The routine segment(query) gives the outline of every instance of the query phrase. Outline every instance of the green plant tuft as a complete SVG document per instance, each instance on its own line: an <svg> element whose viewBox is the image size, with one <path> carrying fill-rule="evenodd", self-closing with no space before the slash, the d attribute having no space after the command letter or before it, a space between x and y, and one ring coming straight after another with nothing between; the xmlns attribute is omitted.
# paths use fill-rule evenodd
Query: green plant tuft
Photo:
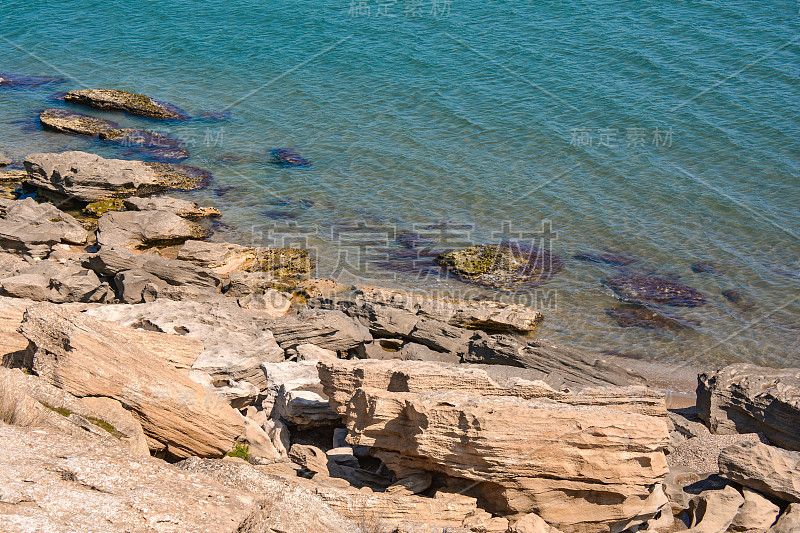
<svg viewBox="0 0 800 533"><path fill-rule="evenodd" d="M238 457L247 460L250 458L249 449L249 445L241 443L235 443L232 450L226 454L226 456L233 457Z"/></svg>

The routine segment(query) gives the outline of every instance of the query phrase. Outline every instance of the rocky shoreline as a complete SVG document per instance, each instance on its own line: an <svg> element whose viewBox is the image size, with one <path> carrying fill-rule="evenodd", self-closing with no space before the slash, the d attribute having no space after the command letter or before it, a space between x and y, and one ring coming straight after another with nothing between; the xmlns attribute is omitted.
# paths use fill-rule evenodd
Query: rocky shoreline
<svg viewBox="0 0 800 533"><path fill-rule="evenodd" d="M371 286L348 286L312 277L313 260L303 249L280 249L206 241L218 210L160 194L207 186L210 174L178 163L108 159L82 152L28 154L22 171L0 171L10 193L0 200L0 322L4 368L0 368L0 443L0 512L7 531L277 531L578 533L664 531L783 533L800 529L800 369L773 369L741 364L698 373L696 397L670 391L677 381L668 369L557 345L534 336L545 315L529 307L486 300L451 300ZM561 259L514 242L442 252L434 260L462 281L492 287L542 283L561 270ZM677 328L684 322L646 305L700 306L705 296L674 280L619 271L604 284L634 306L612 315L619 322L655 322ZM69 102L169 120L189 118L172 105L121 91L89 90L66 94ZM64 133L157 142L145 132L119 130L113 122L46 109L42 125ZM275 164L301 166L310 164L298 154L279 148ZM606 255L584 259L625 265L628 259Z"/></svg>

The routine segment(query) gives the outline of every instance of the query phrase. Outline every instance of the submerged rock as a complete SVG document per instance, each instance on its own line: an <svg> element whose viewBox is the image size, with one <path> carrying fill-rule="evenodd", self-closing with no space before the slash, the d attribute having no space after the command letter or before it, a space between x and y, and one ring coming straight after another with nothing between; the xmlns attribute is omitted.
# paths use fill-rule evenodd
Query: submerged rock
<svg viewBox="0 0 800 533"><path fill-rule="evenodd" d="M282 166L303 167L309 166L310 162L301 156L295 149L289 148L276 148L271 150L270 151L270 161L275 164Z"/></svg>
<svg viewBox="0 0 800 533"><path fill-rule="evenodd" d="M65 95L64 101L101 109L120 111L135 115L158 119L187 120L189 116L174 105L159 101L147 96L126 91L109 89L84 89L71 91Z"/></svg>
<svg viewBox="0 0 800 533"><path fill-rule="evenodd" d="M0 87L31 89L40 87L45 85L61 83L65 81L63 78L46 76L35 76L7 73L0 73Z"/></svg>
<svg viewBox="0 0 800 533"><path fill-rule="evenodd" d="M185 143L180 139L158 132L154 132L133 128L116 128L105 130L99 135L100 139L122 145L127 146L178 147L182 146Z"/></svg>
<svg viewBox="0 0 800 533"><path fill-rule="evenodd" d="M718 273L717 266L710 262L696 262L691 265L691 270L696 273Z"/></svg>
<svg viewBox="0 0 800 533"><path fill-rule="evenodd" d="M41 190L52 192L86 202L137 195L141 196L171 190L189 190L203 187L211 180L211 173L194 167L164 163L133 161L103 158L94 154L77 151L58 153L39 153L29 155L24 162L27 173L26 183Z"/></svg>
<svg viewBox="0 0 800 533"><path fill-rule="evenodd" d="M737 289L726 289L721 293L727 300L736 305L745 311L755 307L755 303L754 303L741 291Z"/></svg>
<svg viewBox="0 0 800 533"><path fill-rule="evenodd" d="M442 254L436 258L436 262L460 280L494 288L508 289L521 284L539 284L547 281L563 268L563 262L560 257L545 249L512 242L495 245L474 245L462 250Z"/></svg>
<svg viewBox="0 0 800 533"><path fill-rule="evenodd" d="M578 260L606 264L614 266L624 266L633 263L637 259L623 255L611 252L606 252L596 253L586 252L584 253L580 253L573 255L573 258Z"/></svg>
<svg viewBox="0 0 800 533"><path fill-rule="evenodd" d="M288 211L274 210L265 210L260 213L261 216L272 220L293 220L298 218L297 214Z"/></svg>
<svg viewBox="0 0 800 533"><path fill-rule="evenodd" d="M636 303L647 303L694 307L706 304L705 296L695 289L677 281L659 276L636 273L625 272L615 276L604 279L602 283L612 289L620 299Z"/></svg>
<svg viewBox="0 0 800 533"><path fill-rule="evenodd" d="M118 123L96 117L63 109L45 109L39 116L42 126L46 129L64 133L91 136L97 136L103 132L119 127Z"/></svg>
<svg viewBox="0 0 800 533"><path fill-rule="evenodd" d="M689 321L679 318L649 307L641 306L635 307L605 309L607 315L615 320L620 327L638 327L658 329L665 329L675 331L686 329L691 329L691 325Z"/></svg>

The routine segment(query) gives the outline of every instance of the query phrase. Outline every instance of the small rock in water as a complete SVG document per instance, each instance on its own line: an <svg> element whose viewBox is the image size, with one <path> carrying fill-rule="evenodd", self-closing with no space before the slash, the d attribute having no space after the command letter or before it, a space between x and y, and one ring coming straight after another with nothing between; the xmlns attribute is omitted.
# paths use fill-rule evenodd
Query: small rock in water
<svg viewBox="0 0 800 533"><path fill-rule="evenodd" d="M507 242L496 245L474 245L465 249L443 254L436 258L436 262L459 280L498 289L509 289L519 285L536 285L545 282L562 270L563 262L559 256L546 249L515 242Z"/></svg>
<svg viewBox="0 0 800 533"><path fill-rule="evenodd" d="M737 305L743 310L747 310L752 308L756 305L741 291L736 289L725 289L721 294L729 301Z"/></svg>
<svg viewBox="0 0 800 533"><path fill-rule="evenodd" d="M705 296L695 289L677 281L663 277L653 275L625 272L618 275L604 279L602 283L612 289L620 299L635 303L646 303L693 307L702 305L706 303Z"/></svg>
<svg viewBox="0 0 800 533"><path fill-rule="evenodd" d="M0 73L0 87L27 89L32 89L51 84L63 83L65 81L63 78L44 76L35 76L5 73Z"/></svg>
<svg viewBox="0 0 800 533"><path fill-rule="evenodd" d="M222 110L207 110L199 112L198 118L205 120L212 121L226 121L232 119L232 111L224 109Z"/></svg>
<svg viewBox="0 0 800 533"><path fill-rule="evenodd" d="M302 157L295 149L289 148L275 148L270 151L271 162L281 166L304 167L310 165L309 161Z"/></svg>
<svg viewBox="0 0 800 533"><path fill-rule="evenodd" d="M573 258L578 260L606 264L614 266L624 266L636 261L636 259L623 255L610 252L592 253L588 252L586 253L580 253L573 255Z"/></svg>
<svg viewBox="0 0 800 533"><path fill-rule="evenodd" d="M71 91L65 95L64 100L68 102L100 109L105 109L124 112L135 115L164 120L185 120L190 117L182 110L171 104L153 99L147 96L126 91L109 89L84 89Z"/></svg>
<svg viewBox="0 0 800 533"><path fill-rule="evenodd" d="M102 132L120 127L117 123L104 119L80 113L73 112L65 109L60 109L50 108L41 112L39 118L44 129L55 131L62 133L92 136L98 136Z"/></svg>
<svg viewBox="0 0 800 533"><path fill-rule="evenodd" d="M4 167L9 165L12 163L12 159L4 153L0 151L0 167Z"/></svg>
<svg viewBox="0 0 800 533"><path fill-rule="evenodd" d="M309 208L314 206L315 202L311 200L307 199L298 199L291 197L285 198L279 198L273 199L268 202L272 205L279 206L298 206L304 208Z"/></svg>
<svg viewBox="0 0 800 533"><path fill-rule="evenodd" d="M696 262L691 265L692 271L696 273L717 273L717 268L713 263L709 262Z"/></svg>
<svg viewBox="0 0 800 533"><path fill-rule="evenodd" d="M233 186L226 186L222 187L214 188L213 191L214 195L218 197L222 197L227 193L235 189L235 187Z"/></svg>
<svg viewBox="0 0 800 533"><path fill-rule="evenodd" d="M664 329L674 331L690 328L689 321L675 317L654 309L646 307L633 307L631 308L613 308L605 310L606 314L615 320L620 327L639 327L655 329Z"/></svg>
<svg viewBox="0 0 800 533"><path fill-rule="evenodd" d="M186 160L189 156L189 152L182 148L137 147L120 152L120 156L127 158L143 159L147 161L167 163L177 163Z"/></svg>
<svg viewBox="0 0 800 533"><path fill-rule="evenodd" d="M419 234L408 230L401 230L396 233L396 242L401 246L405 248L412 249L422 246L433 246L434 241Z"/></svg>
<svg viewBox="0 0 800 533"><path fill-rule="evenodd" d="M297 215L291 212L286 211L274 210L266 210L261 212L261 216L274 220L293 220L297 218Z"/></svg>

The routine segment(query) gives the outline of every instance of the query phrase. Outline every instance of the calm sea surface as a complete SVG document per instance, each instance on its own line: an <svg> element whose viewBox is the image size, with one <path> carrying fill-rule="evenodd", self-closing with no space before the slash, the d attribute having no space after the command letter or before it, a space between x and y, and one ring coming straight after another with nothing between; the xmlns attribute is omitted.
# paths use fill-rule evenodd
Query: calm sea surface
<svg viewBox="0 0 800 533"><path fill-rule="evenodd" d="M67 82L34 90L0 90L0 149L18 160L33 151L77 149L118 157L121 150L84 139L41 131L35 119L41 108L65 105L49 99L54 92L87 87L124 88L174 103L196 117L207 111L230 112L228 119L165 124L114 114L108 117L125 125L157 129L184 139L192 156L185 162L214 172L213 188L180 195L222 209L224 217L215 239L258 244L300 244L313 248L322 276L450 294L532 302L547 313L540 336L590 349L616 351L650 360L689 364L746 361L779 366L800 364L800 5L795 1L490 2L473 0L291 1L130 2L77 0L73 2L5 2L0 8L0 72L63 76ZM393 242L395 230L416 231L442 249L506 239L543 242L566 261L564 270L536 291L496 294L436 276L421 278L383 264L406 265L413 254ZM618 267L574 260L574 253L610 250L637 258L631 270L670 276L703 292L709 302L702 307L665 309L695 325L682 331L619 327L604 311L620 304L600 282ZM268 164L269 148L294 147L313 163L308 169L281 168ZM716 273L694 273L691 263L712 262ZM743 300L735 304L721 295L724 290L738 290Z"/></svg>

